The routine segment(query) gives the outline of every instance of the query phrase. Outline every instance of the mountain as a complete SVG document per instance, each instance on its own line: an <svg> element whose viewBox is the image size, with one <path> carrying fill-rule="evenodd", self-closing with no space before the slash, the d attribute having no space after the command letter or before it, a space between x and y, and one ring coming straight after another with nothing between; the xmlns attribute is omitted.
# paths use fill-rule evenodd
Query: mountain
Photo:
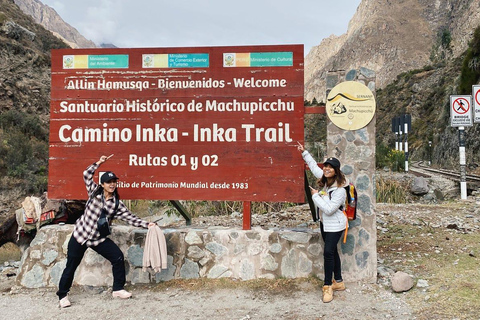
<svg viewBox="0 0 480 320"><path fill-rule="evenodd" d="M47 5L44 5L41 1L35 0L15 0L15 2L23 12L33 17L34 20L41 25L68 44L73 48L94 48L96 47L95 43L87 39L78 32L75 28L71 26L62 19L55 10Z"/></svg>
<svg viewBox="0 0 480 320"><path fill-rule="evenodd" d="M346 33L339 36L332 35L325 39L308 53L305 63L305 100L325 101L326 72L333 70L349 70L364 67L375 70L377 91L376 131L377 157L384 150L391 150L395 145L395 136L391 130L391 120L398 115L408 113L412 118L412 129L409 135L409 146L410 160L427 160L431 158L434 165L458 171L459 163L458 129L450 127L450 95L463 94L470 94L472 84L479 84L480 39L474 40L474 32L480 25L480 0L404 0L400 1L382 0L363 0L350 22ZM480 172L480 138L480 129L478 124L465 128L467 172ZM471 42L476 43L476 47L470 47ZM472 50L478 53L472 58ZM428 141L432 141L431 149ZM480 35L480 29L476 32Z"/></svg>
<svg viewBox="0 0 480 320"><path fill-rule="evenodd" d="M453 168L458 167L458 131L449 126L449 95L458 94L465 68L469 69L471 64L478 67L480 59L480 41L472 41L474 31L480 23L480 0L397 0L363 0L351 20L346 34L325 39L307 55L305 70L305 98L311 101L314 97L319 101L324 101L326 71L364 67L377 71L377 112L376 116L377 146L394 144L394 136L390 129L391 118L402 113L410 113L412 117L412 130L409 136L410 151L412 158L420 160L428 157L431 151L435 165ZM0 142L0 213L20 206L18 202L27 195L40 194L46 190L48 173L48 148L50 77L50 50L56 48L67 48L67 44L56 37L26 14L11 0L0 0ZM465 130L468 170L480 169L480 130L477 124ZM321 144L326 140L317 132L325 128L316 117L306 115L306 141L315 141ZM63 21L58 15L38 6L38 0L23 0L38 12L43 12L43 21ZM471 57L472 48L466 50L472 42L477 44L477 56ZM433 150L428 149L428 141L433 141ZM478 75L473 78L478 84ZM472 84L467 81L466 89Z"/></svg>
<svg viewBox="0 0 480 320"><path fill-rule="evenodd" d="M440 43L447 37L451 39L449 55L456 57L467 49L468 42L472 37L474 29L480 24L480 0L403 0L399 1L389 0L363 0L350 22L346 34L338 36L333 35L323 40L306 55L305 66L305 99L311 101L315 98L319 101L325 101L325 84L326 72L332 70L347 70L365 67L375 71L377 76L377 88L382 88L393 81L397 75L410 70L422 68L431 63L438 55L442 55Z"/></svg>
<svg viewBox="0 0 480 320"><path fill-rule="evenodd" d="M56 37L52 33L33 21L31 17L24 14L12 0L0 0L0 152L0 213L19 205L19 201L28 194L40 194L47 188L48 164L48 136L50 105L50 50L58 48L69 48L66 44Z"/></svg>

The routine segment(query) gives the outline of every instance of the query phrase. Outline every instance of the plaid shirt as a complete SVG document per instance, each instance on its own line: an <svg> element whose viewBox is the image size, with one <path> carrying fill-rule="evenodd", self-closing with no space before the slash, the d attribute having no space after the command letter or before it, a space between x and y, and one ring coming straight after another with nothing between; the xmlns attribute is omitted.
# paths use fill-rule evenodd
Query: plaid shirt
<svg viewBox="0 0 480 320"><path fill-rule="evenodd" d="M104 241L107 238L101 238L99 233L97 230L97 222L100 217L101 212L104 207L107 211L107 218L109 222L115 218L123 220L132 225L138 227L148 228L148 222L141 219L132 214L127 208L122 201L119 201L118 209L116 213L114 212L115 206L115 198L113 197L107 200L103 198L101 194L95 197L91 197L92 194L98 186L93 180L94 173L98 169L99 165L95 163L87 168L83 173L84 180L89 197L89 200L87 201L84 213L76 222L73 234L73 236L81 245L85 244L89 247L96 246Z"/></svg>

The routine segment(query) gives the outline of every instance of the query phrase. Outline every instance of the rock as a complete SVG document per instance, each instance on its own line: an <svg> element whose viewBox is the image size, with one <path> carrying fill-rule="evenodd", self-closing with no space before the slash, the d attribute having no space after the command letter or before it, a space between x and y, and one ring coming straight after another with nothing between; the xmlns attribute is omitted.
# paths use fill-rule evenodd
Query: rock
<svg viewBox="0 0 480 320"><path fill-rule="evenodd" d="M411 187L411 193L415 195L424 195L428 193L429 189L427 182L424 177L415 177Z"/></svg>
<svg viewBox="0 0 480 320"><path fill-rule="evenodd" d="M417 285L416 286L420 288L424 288L429 287L428 281L423 279L419 279L417 282Z"/></svg>
<svg viewBox="0 0 480 320"><path fill-rule="evenodd" d="M388 277L394 274L394 271L391 269L387 267L383 266L379 266L378 268L377 266L377 273L379 277L383 277L384 278Z"/></svg>
<svg viewBox="0 0 480 320"><path fill-rule="evenodd" d="M414 286L414 282L412 277L406 273L401 271L397 271L393 276L391 280L392 288L394 292L404 292L409 290Z"/></svg>

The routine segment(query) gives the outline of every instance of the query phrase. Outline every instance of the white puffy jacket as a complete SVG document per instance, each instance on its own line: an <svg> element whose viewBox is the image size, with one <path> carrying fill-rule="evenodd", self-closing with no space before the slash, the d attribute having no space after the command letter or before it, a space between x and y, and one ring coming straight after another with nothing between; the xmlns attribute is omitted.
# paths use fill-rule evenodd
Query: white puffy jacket
<svg viewBox="0 0 480 320"><path fill-rule="evenodd" d="M323 224L324 230L326 232L336 232L344 230L347 224L347 218L340 208L345 204L346 192L343 187L349 184L347 180L343 186L337 186L336 182L330 187L325 186L322 192L313 195L312 198L316 206L320 210L321 214L320 218ZM314 176L320 179L323 175L323 171L317 164L317 163L307 150L302 152L302 156L304 160L309 167Z"/></svg>

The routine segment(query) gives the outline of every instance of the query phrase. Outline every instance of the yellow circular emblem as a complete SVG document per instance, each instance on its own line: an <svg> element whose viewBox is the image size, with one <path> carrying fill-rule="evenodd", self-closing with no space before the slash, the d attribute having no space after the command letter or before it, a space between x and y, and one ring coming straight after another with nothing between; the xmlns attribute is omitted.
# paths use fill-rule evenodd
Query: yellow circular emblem
<svg viewBox="0 0 480 320"><path fill-rule="evenodd" d="M374 96L371 90L366 86L361 83L353 81L346 81L335 86L330 92L327 97L326 110L329 119L338 127L345 130L357 130L363 128L372 120L375 113L376 105Z"/></svg>

